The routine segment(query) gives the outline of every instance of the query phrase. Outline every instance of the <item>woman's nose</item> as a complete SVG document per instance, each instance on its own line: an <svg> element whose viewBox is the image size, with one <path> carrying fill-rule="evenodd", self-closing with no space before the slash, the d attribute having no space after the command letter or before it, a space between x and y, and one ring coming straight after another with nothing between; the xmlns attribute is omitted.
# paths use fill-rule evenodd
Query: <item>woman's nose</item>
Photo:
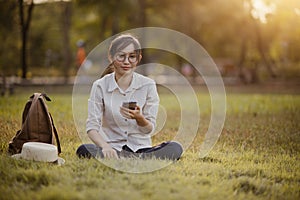
<svg viewBox="0 0 300 200"><path fill-rule="evenodd" d="M122 63L129 64L130 64L129 60L129 56L126 56L124 62Z"/></svg>

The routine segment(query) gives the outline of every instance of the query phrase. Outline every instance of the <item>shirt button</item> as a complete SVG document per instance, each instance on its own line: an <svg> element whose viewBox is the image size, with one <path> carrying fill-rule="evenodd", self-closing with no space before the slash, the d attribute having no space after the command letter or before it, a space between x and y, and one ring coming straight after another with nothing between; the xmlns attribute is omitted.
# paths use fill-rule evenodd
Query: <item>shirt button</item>
<svg viewBox="0 0 300 200"><path fill-rule="evenodd" d="M127 122L127 119L124 120Z"/></svg>
<svg viewBox="0 0 300 200"><path fill-rule="evenodd" d="M126 94L123 94L123 96L126 96Z"/></svg>
<svg viewBox="0 0 300 200"><path fill-rule="evenodd" d="M127 134L127 131L125 131L125 134Z"/></svg>

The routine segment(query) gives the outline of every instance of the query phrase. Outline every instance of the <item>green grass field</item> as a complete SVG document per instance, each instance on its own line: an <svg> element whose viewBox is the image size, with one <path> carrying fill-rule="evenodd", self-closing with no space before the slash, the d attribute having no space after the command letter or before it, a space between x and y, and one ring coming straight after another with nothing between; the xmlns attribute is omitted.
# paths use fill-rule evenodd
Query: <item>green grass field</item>
<svg viewBox="0 0 300 200"><path fill-rule="evenodd" d="M0 199L116 199L135 199L139 200L156 199L185 199L189 200L198 199L300 199L300 94L281 94L265 91L260 93L243 91L231 91L227 93L227 115L223 131L217 143L207 157L199 159L199 148L210 119L210 107L209 94L202 90L197 94L201 113L201 120L197 136L190 147L179 161L152 172L139 174L120 172L106 166L97 160L78 159L75 154L76 149L81 143L73 122L72 109L72 97L70 93L65 94L54 92L47 93L54 100L48 104L60 136L63 151L61 155L66 161L65 165L59 166L46 163L31 162L22 160L15 160L6 155L8 143L15 133L21 127L21 114L31 90L27 90L18 95L0 98L0 160ZM172 97L167 93L160 94L162 104L167 105L171 111L168 115L168 121L163 132L153 137L154 143L173 138L176 131L176 124L181 114L177 104L171 102ZM134 161L136 165L158 165L163 161L155 160L141 161Z"/></svg>

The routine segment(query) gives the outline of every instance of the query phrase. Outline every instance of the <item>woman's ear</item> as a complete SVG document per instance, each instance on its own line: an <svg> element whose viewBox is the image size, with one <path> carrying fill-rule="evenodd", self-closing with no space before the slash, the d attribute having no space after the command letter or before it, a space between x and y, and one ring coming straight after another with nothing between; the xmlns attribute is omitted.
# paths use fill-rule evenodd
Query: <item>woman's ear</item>
<svg viewBox="0 0 300 200"><path fill-rule="evenodd" d="M142 57L142 55L139 55L138 63L141 61Z"/></svg>

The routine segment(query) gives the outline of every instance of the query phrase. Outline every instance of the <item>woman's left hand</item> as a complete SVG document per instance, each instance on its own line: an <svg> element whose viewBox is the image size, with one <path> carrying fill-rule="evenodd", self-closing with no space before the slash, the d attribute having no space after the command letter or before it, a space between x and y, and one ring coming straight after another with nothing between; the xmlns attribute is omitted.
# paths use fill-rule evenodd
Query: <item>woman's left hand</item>
<svg viewBox="0 0 300 200"><path fill-rule="evenodd" d="M141 118L143 118L143 116L140 111L140 107L138 106L136 106L134 110L132 110L128 108L124 107L120 107L120 112L122 116L128 119L133 119L137 120Z"/></svg>
<svg viewBox="0 0 300 200"><path fill-rule="evenodd" d="M128 108L124 107L120 107L120 112L122 116L128 119L135 119L138 125L144 127L148 126L149 128L149 133L152 129L152 126L150 122L141 114L140 107L136 105L135 110L132 110Z"/></svg>

